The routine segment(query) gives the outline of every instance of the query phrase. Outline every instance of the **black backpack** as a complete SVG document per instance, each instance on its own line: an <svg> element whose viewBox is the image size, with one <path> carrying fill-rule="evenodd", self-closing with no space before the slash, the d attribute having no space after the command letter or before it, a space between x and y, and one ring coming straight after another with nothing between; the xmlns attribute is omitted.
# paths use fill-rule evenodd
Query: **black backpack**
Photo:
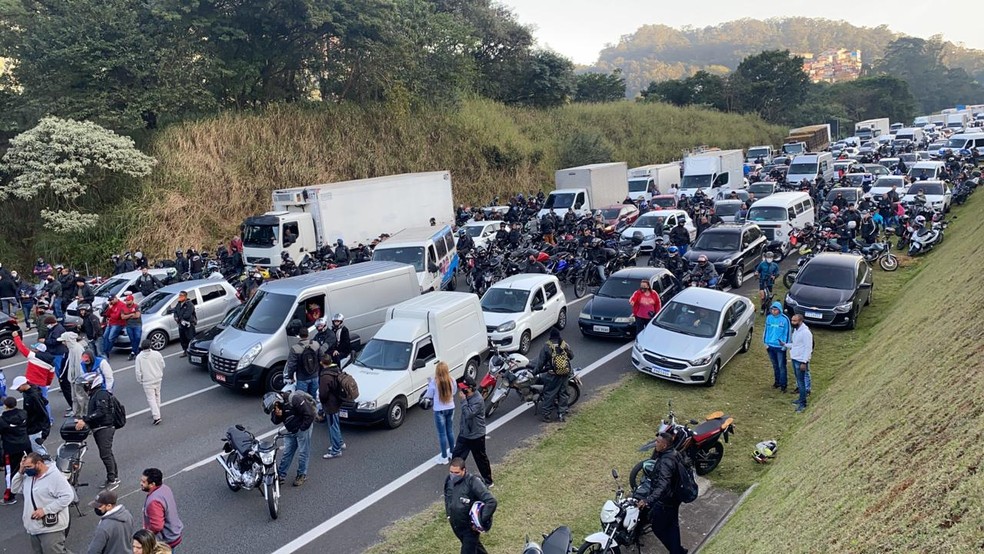
<svg viewBox="0 0 984 554"><path fill-rule="evenodd" d="M298 363L298 372L309 378L318 375L320 367L317 351L309 345L302 350L299 356Z"/></svg>
<svg viewBox="0 0 984 554"><path fill-rule="evenodd" d="M109 402L112 413L113 421L113 426L116 430L124 427L127 419L125 406L112 394L107 392L110 398Z"/></svg>
<svg viewBox="0 0 984 554"><path fill-rule="evenodd" d="M699 488L696 483L693 471L680 459L679 455L673 455L676 468L676 474L674 496L679 502L686 503L690 503L697 499L699 492Z"/></svg>

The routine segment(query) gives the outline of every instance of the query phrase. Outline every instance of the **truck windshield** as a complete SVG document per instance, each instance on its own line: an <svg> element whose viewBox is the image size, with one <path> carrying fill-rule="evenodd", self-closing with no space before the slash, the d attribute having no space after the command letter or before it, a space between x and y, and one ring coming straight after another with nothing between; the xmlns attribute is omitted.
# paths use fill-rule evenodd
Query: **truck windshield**
<svg viewBox="0 0 984 554"><path fill-rule="evenodd" d="M749 209L747 216L747 220L752 221L786 221L788 217L787 209L780 207L772 207L754 206Z"/></svg>
<svg viewBox="0 0 984 554"><path fill-rule="evenodd" d="M636 179L628 181L628 189L630 193L643 193L647 192L647 188L649 180L644 178L642 179Z"/></svg>
<svg viewBox="0 0 984 554"><path fill-rule="evenodd" d="M810 175L814 176L817 175L818 169L818 165L815 163L794 163L789 166L788 175Z"/></svg>
<svg viewBox="0 0 984 554"><path fill-rule="evenodd" d="M790 144L783 145L783 152L787 154L797 154L801 153L805 150L802 145L798 143L794 143Z"/></svg>
<svg viewBox="0 0 984 554"><path fill-rule="evenodd" d="M243 238L243 245L249 247L269 247L277 244L279 237L279 225L259 224L249 224L244 226L242 240Z"/></svg>
<svg viewBox="0 0 984 554"><path fill-rule="evenodd" d="M543 206L543 209L567 209L572 207L575 199L576 193L563 193L553 192L548 195Z"/></svg>
<svg viewBox="0 0 984 554"><path fill-rule="evenodd" d="M356 359L355 364L368 368L380 370L405 370L409 368L409 362L412 349L411 343L372 338L366 345Z"/></svg>
<svg viewBox="0 0 984 554"><path fill-rule="evenodd" d="M417 247L410 246L406 247L386 248L378 248L373 252L372 261L388 261L412 265L418 273L424 271L424 247Z"/></svg>
<svg viewBox="0 0 984 554"><path fill-rule="evenodd" d="M713 176L709 174L705 175L684 175L681 181L681 190L703 188L710 188L712 182Z"/></svg>
<svg viewBox="0 0 984 554"><path fill-rule="evenodd" d="M767 157L769 153L768 149L764 148L753 148L748 150L746 158L755 159L760 157L765 158Z"/></svg>
<svg viewBox="0 0 984 554"><path fill-rule="evenodd" d="M246 304L239 316L232 322L231 326L236 329L254 333L267 334L272 334L279 330L290 312L294 307L295 298L287 295L271 293L259 289Z"/></svg>

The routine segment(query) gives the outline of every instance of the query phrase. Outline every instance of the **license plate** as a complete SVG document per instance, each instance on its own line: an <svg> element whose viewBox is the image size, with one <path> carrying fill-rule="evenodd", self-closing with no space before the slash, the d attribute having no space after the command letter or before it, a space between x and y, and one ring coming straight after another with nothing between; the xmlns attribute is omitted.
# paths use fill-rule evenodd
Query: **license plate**
<svg viewBox="0 0 984 554"><path fill-rule="evenodd" d="M610 331L610 327L606 326L595 325L593 326L593 330L594 332L605 333L609 333Z"/></svg>
<svg viewBox="0 0 984 554"><path fill-rule="evenodd" d="M191 363L199 364L203 362L203 361L202 357L198 356L189 356L189 359Z"/></svg>
<svg viewBox="0 0 984 554"><path fill-rule="evenodd" d="M672 373L668 370L660 368L654 367L650 367L649 369L651 373L662 376L667 377L671 377Z"/></svg>
<svg viewBox="0 0 984 554"><path fill-rule="evenodd" d="M349 416L348 411L346 410L339 410L339 414L338 414L340 418L348 418Z"/></svg>
<svg viewBox="0 0 984 554"><path fill-rule="evenodd" d="M227 379L225 375L220 374L216 373L215 375L216 381L222 382L226 382Z"/></svg>
<svg viewBox="0 0 984 554"><path fill-rule="evenodd" d="M823 314L818 312L806 311L804 315L809 318L819 319L823 319Z"/></svg>

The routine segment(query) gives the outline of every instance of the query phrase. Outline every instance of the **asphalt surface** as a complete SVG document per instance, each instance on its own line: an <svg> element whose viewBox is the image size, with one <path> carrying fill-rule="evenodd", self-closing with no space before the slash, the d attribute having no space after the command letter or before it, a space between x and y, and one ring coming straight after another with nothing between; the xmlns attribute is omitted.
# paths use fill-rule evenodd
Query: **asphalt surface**
<svg viewBox="0 0 984 554"><path fill-rule="evenodd" d="M276 430L261 408L259 396L240 394L215 385L205 372L187 363L176 342L163 351L167 365L162 389L162 425L153 427L146 400L124 351L118 351L109 358L116 376L115 393L128 410L128 424L116 433L115 452L123 485L116 491L139 525L145 495L138 489L142 469L156 466L164 472L166 482L174 491L186 532L182 548L185 552L359 552L380 540L379 531L395 521L412 514L440 498L446 467L432 464L439 450L431 412L410 408L404 424L396 430L342 426L347 449L339 459L323 460L328 444L327 426L315 425L307 482L300 488L291 487L290 479L282 489L280 519L271 521L262 495L255 491L232 492L225 484L223 470L213 459L229 426L242 423L258 435ZM586 368L582 401L632 370L627 343L583 338L575 326L582 303L567 286L569 324L564 335L576 354L575 366ZM512 395L489 421L488 449L493 466L527 438L539 432L543 424ZM31 550L21 523L23 498L14 506L0 506L0 552L23 553ZM91 438L81 480L90 484L79 492L82 507L94 498L106 474ZM98 519L87 506L81 519L73 511L68 546L73 552L85 551ZM24 371L23 357L0 361L8 382ZM49 394L58 427L66 406L60 393ZM61 441L55 428L45 445L53 455ZM748 295L757 285L748 279L738 292ZM535 340L532 352L539 352L544 336ZM296 473L296 456L289 478Z"/></svg>

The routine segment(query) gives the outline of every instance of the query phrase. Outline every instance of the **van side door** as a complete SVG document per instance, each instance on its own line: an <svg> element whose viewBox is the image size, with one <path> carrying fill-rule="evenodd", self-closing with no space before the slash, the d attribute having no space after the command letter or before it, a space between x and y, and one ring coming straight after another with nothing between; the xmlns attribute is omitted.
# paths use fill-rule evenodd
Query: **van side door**
<svg viewBox="0 0 984 554"><path fill-rule="evenodd" d="M429 335L416 342L411 363L410 380L410 390L402 391L407 393L408 400L411 404L417 400L416 396L411 397L410 395L422 391L427 386L428 378L434 376L436 366L438 359L433 341ZM449 369L454 370L454 366Z"/></svg>
<svg viewBox="0 0 984 554"><path fill-rule="evenodd" d="M561 310L565 308L565 296L559 289L556 283L552 281L548 281L544 286L544 290L546 301L545 311L548 315L547 328L558 321Z"/></svg>

